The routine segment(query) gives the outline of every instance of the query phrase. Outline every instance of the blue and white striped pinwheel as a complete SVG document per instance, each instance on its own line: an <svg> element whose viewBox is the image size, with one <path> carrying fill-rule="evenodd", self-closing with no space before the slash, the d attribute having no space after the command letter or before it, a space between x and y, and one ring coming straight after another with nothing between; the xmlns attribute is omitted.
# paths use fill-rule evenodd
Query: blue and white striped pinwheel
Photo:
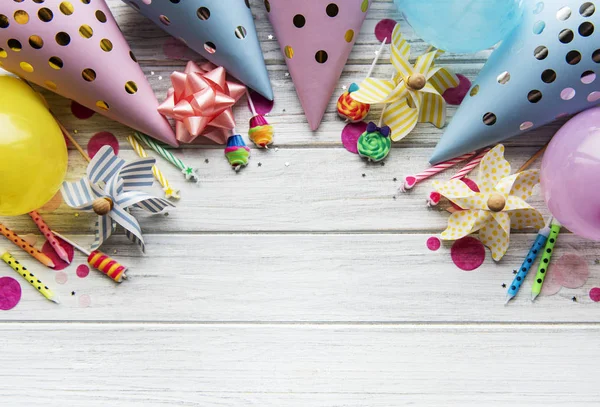
<svg viewBox="0 0 600 407"><path fill-rule="evenodd" d="M175 206L165 199L152 196L135 189L152 186L154 181L152 172L152 168L155 163L155 158L146 158L127 163L116 155L110 146L105 146L96 153L87 168L87 176L76 182L64 182L61 188L61 192L66 203L73 208L86 211L93 210L98 216L96 227L95 240L92 245L93 250L98 249L115 231L117 223L124 227L127 236L132 242L137 243L145 252L145 246L140 225L134 216L130 213L128 208L134 207L146 210L152 213L159 213L167 207Z"/></svg>

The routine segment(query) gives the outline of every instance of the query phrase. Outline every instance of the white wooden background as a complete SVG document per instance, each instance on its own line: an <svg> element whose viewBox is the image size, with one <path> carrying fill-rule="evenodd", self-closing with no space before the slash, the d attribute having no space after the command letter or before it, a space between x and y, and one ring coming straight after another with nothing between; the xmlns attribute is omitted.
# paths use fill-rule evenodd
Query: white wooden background
<svg viewBox="0 0 600 407"><path fill-rule="evenodd" d="M336 116L333 98L319 132L310 134L278 47L260 0L251 2L277 99L269 120L276 126L278 150L254 151L250 166L237 175L228 166L221 148L188 146L181 154L201 170L202 186L187 185L174 168L161 164L171 182L182 189L182 200L168 216L139 216L147 238L147 256L117 235L103 249L130 267L130 280L118 286L95 272L83 280L75 276L75 265L85 262L78 253L65 286L54 283L54 272L31 264L34 271L61 295L62 305L51 304L23 283L23 298L15 310L0 312L0 405L11 406L396 406L597 405L600 401L600 307L586 295L591 287L600 285L600 246L565 233L559 240L557 254L576 253L588 260L592 275L585 287L529 302L529 281L516 301L504 307L505 290L535 235L515 232L509 252L501 263L494 264L488 251L484 266L473 272L461 272L450 260L449 245L430 253L425 240L444 229L447 214L423 205L429 187L423 186L394 200L401 176L423 169L441 132L429 125L420 125L411 137L397 144L384 165L368 165L343 149L340 140L341 122ZM186 62L164 58L163 49L167 35L117 0L108 2L160 99L168 88L168 75ZM377 48L374 25L384 17L401 19L390 0L375 1L337 89L363 77ZM97 131L108 130L119 136L123 158L135 158L125 139L130 130L97 115L83 122L71 116L68 100L47 94L53 109L84 146ZM84 243L91 242L92 216L78 215L64 205L45 216L50 225ZM541 147L558 127L558 123L507 143L507 156L516 168ZM474 79L489 53L442 56L440 63ZM0 219L21 234L36 231L28 217ZM69 180L79 178L86 165L74 150L70 154ZM245 132L250 113L241 102L236 112L240 131ZM404 23L404 29L416 54L427 48ZM386 78L390 71L387 52L374 74ZM81 295L90 295L91 306L80 307ZM13 276L9 268L0 268L0 275Z"/></svg>

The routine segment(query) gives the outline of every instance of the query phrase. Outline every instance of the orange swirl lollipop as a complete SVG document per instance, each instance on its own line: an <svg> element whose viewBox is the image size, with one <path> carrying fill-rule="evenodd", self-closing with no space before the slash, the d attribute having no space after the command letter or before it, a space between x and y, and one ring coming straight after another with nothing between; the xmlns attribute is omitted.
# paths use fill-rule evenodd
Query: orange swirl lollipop
<svg viewBox="0 0 600 407"><path fill-rule="evenodd" d="M344 91L337 101L337 111L340 117L348 122L355 123L364 120L367 116L370 110L370 104L359 102L352 98L351 93L352 93L360 89L356 83L352 83L346 92ZM366 78L370 77L387 42L387 36L382 42L380 48L375 53L375 57L367 74Z"/></svg>
<svg viewBox="0 0 600 407"><path fill-rule="evenodd" d="M339 98L337 102L337 110L340 117L352 123L359 122L366 118L370 110L370 104L362 103L355 100L351 97L351 93L356 91L359 89L357 83L352 83L347 91L344 92Z"/></svg>

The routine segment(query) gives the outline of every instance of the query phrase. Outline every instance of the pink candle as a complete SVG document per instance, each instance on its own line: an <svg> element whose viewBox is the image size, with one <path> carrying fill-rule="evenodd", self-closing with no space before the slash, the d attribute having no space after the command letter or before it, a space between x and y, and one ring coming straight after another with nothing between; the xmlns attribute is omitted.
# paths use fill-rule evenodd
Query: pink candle
<svg viewBox="0 0 600 407"><path fill-rule="evenodd" d="M431 167L420 173L415 175L410 175L405 177L404 182L400 189L403 193L413 188L417 184L429 178L430 177L448 169L456 165L461 162L470 158L476 154L473 152L461 156L444 162Z"/></svg>
<svg viewBox="0 0 600 407"><path fill-rule="evenodd" d="M50 244L53 249L62 260L69 264L71 263L68 255L65 249L63 248L58 240L51 231L51 230L37 211L33 211L28 214L36 224L41 233L42 233Z"/></svg>
<svg viewBox="0 0 600 407"><path fill-rule="evenodd" d="M464 178L479 165L484 156L490 151L490 148L486 148L476 155L473 159L451 178L451 180L456 179L462 179ZM436 206L440 201L442 196L438 191L434 191L429 194L428 205L431 206Z"/></svg>

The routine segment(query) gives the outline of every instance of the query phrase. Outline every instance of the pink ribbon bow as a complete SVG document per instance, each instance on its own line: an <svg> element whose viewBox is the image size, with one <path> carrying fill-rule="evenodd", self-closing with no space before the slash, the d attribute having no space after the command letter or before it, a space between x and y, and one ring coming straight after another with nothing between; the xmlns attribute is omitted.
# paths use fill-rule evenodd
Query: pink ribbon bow
<svg viewBox="0 0 600 407"><path fill-rule="evenodd" d="M189 143L195 140L198 136L202 135L220 144L225 144L230 132L236 125L231 107L242 97L246 89L243 85L226 79L226 70L222 67L216 67L210 63L200 66L190 61L187 65L184 72L175 72L171 75L172 87L168 91L167 99L159 106L158 111L162 114L176 121L176 137L180 142Z"/></svg>

